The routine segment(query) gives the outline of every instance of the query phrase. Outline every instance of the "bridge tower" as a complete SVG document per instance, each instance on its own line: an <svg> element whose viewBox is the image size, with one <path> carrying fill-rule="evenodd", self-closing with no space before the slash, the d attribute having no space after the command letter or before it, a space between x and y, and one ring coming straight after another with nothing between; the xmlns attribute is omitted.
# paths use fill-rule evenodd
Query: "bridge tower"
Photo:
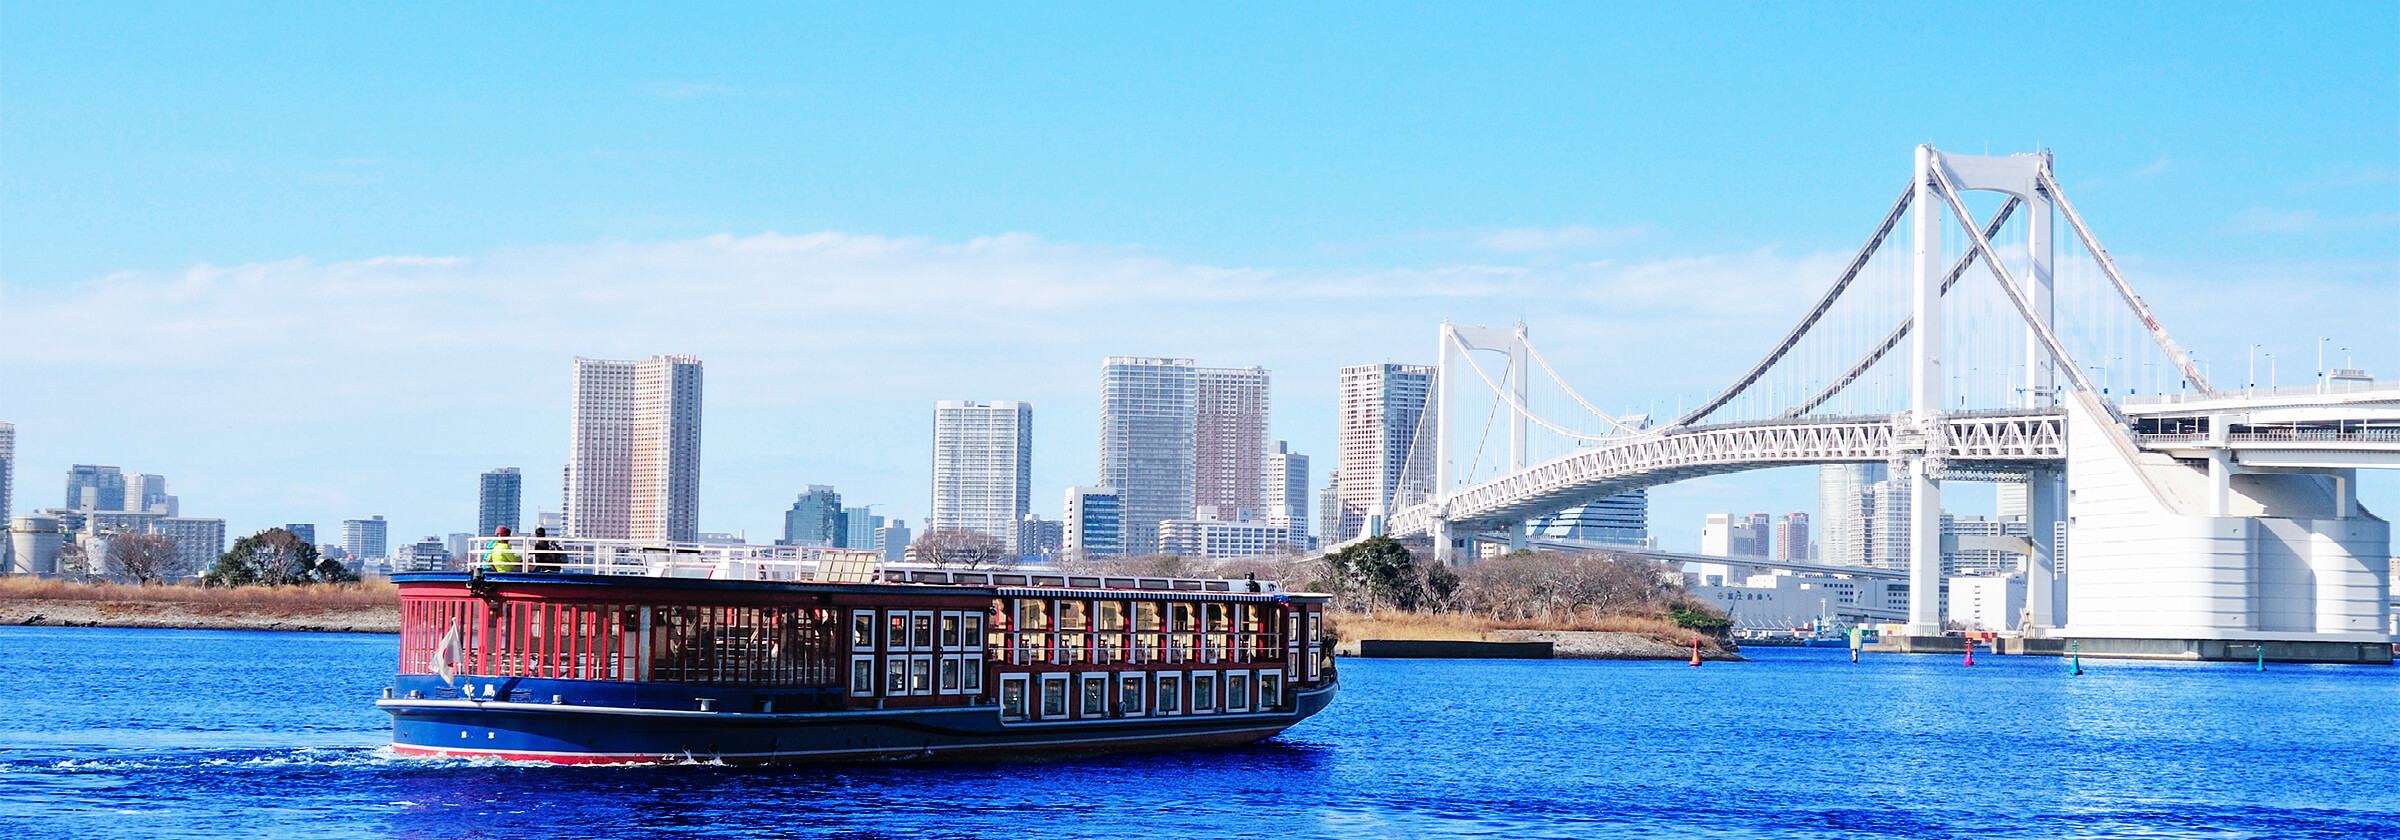
<svg viewBox="0 0 2400 840"><path fill-rule="evenodd" d="M1900 448L1905 464L1895 465L1894 472L1909 476L1911 486L1909 635L1938 635L1941 631L1942 562L1940 540L1942 453L1949 451L1942 418L1941 219L1944 203L1937 166L1952 189L2000 192L2022 201L2026 217L2027 271L2019 282L2027 311L2024 408L2048 408L2059 404L2054 365L2041 334L2053 327L2054 207L2044 180L2052 160L2047 152L2000 157L1948 154L1923 144L1916 149L1912 227L1911 422L1897 425L1913 440ZM2027 606L2033 628L2056 627L2055 526L2064 478L2055 470L2036 470L2027 476L2027 525L2032 546L2027 577Z"/></svg>
<svg viewBox="0 0 2400 840"><path fill-rule="evenodd" d="M1433 425L1436 432L1433 491L1429 500L1433 511L1431 534L1436 561L1457 565L1466 539L1455 532L1449 517L1448 504L1456 481L1451 441L1456 375L1472 365L1454 365L1476 350L1504 353L1509 361L1500 383L1488 383L1507 388L1508 394L1508 469L1511 474L1523 471L1527 465L1528 403L1530 388L1530 356L1526 325L1521 321L1509 328L1470 327L1453 325L1445 319L1440 328L1437 370L1434 384L1436 408ZM1510 525L1510 543L1512 550L1526 547L1525 523L1519 522Z"/></svg>

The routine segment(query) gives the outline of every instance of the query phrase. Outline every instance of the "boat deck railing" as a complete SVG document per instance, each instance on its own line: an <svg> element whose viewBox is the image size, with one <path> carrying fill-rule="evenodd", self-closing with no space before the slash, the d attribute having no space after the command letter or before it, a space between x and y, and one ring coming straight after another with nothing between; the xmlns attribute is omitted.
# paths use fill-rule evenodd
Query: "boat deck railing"
<svg viewBox="0 0 2400 840"><path fill-rule="evenodd" d="M1242 579L1092 573L1046 566L1010 565L964 568L910 562L888 563L881 551L811 546L663 542L559 537L486 537L471 538L467 552L438 563L417 562L408 571L558 572L645 577L745 581L879 583L1278 594L1284 591L1276 581Z"/></svg>

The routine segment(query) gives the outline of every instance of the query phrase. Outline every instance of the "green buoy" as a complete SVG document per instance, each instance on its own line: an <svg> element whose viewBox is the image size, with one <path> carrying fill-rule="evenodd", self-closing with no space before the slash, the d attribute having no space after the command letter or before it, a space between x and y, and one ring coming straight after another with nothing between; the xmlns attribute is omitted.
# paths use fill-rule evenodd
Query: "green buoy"
<svg viewBox="0 0 2400 840"><path fill-rule="evenodd" d="M2257 653L2257 670L2262 672L2266 670L2264 655L2264 643L2256 645Z"/></svg>
<svg viewBox="0 0 2400 840"><path fill-rule="evenodd" d="M2081 675L2085 672L2080 668L2079 643L2071 644L2071 675Z"/></svg>

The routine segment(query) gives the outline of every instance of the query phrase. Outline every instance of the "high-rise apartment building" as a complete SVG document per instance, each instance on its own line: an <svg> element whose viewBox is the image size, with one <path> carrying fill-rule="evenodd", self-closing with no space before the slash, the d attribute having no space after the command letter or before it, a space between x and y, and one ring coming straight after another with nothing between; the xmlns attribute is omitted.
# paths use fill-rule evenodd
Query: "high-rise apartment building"
<svg viewBox="0 0 2400 840"><path fill-rule="evenodd" d="M312 545L316 545L316 533L313 524L303 523L288 523L281 526L286 532L291 534L300 541Z"/></svg>
<svg viewBox="0 0 2400 840"><path fill-rule="evenodd" d="M1754 513L1737 520L1736 527L1741 539L1741 544L1747 546L1747 555L1759 558L1769 558L1772 554L1772 542L1773 526L1771 517L1763 513Z"/></svg>
<svg viewBox="0 0 2400 840"><path fill-rule="evenodd" d="M1813 559L1811 552L1812 545L1809 530L1810 516L1803 512L1793 512L1782 515L1776 522L1774 535L1775 559L1787 562L1807 562Z"/></svg>
<svg viewBox="0 0 2400 840"><path fill-rule="evenodd" d="M832 487L825 485L809 485L786 513L782 545L844 547L848 544L849 520L842 507L840 494Z"/></svg>
<svg viewBox="0 0 2400 840"><path fill-rule="evenodd" d="M1328 471L1327 482L1317 496L1317 532L1325 543L1341 540L1342 509L1341 480L1339 467Z"/></svg>
<svg viewBox="0 0 2400 840"><path fill-rule="evenodd" d="M1012 554L1017 550L1018 524L1029 510L1031 453L1031 405L1020 401L971 402L939 401L935 411L931 512L926 525L928 531L957 528L977 530L1001 540Z"/></svg>
<svg viewBox="0 0 2400 840"><path fill-rule="evenodd" d="M1123 551L1127 556L1157 552L1157 526L1160 521L1191 517L1194 507L1197 407L1197 371L1190 359L1138 357L1108 357L1103 368L1099 485L1123 492Z"/></svg>
<svg viewBox="0 0 2400 840"><path fill-rule="evenodd" d="M1287 526L1296 536L1306 536L1309 531L1309 456L1290 451L1288 442L1277 440L1265 457L1263 511L1260 518L1270 523Z"/></svg>
<svg viewBox="0 0 2400 840"><path fill-rule="evenodd" d="M632 362L575 358L574 412L565 482L565 530L575 537L687 542L697 540L703 365L696 357L675 354Z"/></svg>
<svg viewBox="0 0 2400 840"><path fill-rule="evenodd" d="M173 497L168 493L166 481L163 476L154 474L132 474L127 477L125 510L153 513L168 516L177 515L173 510Z"/></svg>
<svg viewBox="0 0 2400 840"><path fill-rule="evenodd" d="M479 518L477 534L487 536L495 534L497 528L505 526L513 533L523 533L521 521L522 477L520 469L515 467L504 467L481 473L479 485Z"/></svg>
<svg viewBox="0 0 2400 840"><path fill-rule="evenodd" d="M1064 525L1062 521L1041 519L1038 514L1028 513L1020 523L1017 552L1023 556L1055 555L1061 552L1064 539Z"/></svg>
<svg viewBox="0 0 2400 840"><path fill-rule="evenodd" d="M185 568L200 571L206 570L220 558L226 549L226 521L219 518L160 516L149 523L147 532L170 538L176 546L178 563Z"/></svg>
<svg viewBox="0 0 2400 840"><path fill-rule="evenodd" d="M352 557L370 559L380 559L390 556L387 549L388 524L380 514L367 519L347 519L342 522L342 546L346 553Z"/></svg>
<svg viewBox="0 0 2400 840"><path fill-rule="evenodd" d="M1874 566L1875 546L1871 528L1874 518L1872 487L1886 480L1888 471L1884 463L1861 463L1857 464L1828 464L1820 467L1818 515L1813 523L1817 532L1818 558L1828 564Z"/></svg>
<svg viewBox="0 0 2400 840"><path fill-rule="evenodd" d="M126 478L117 466L76 464L71 466L67 477L64 508L80 510L121 511L126 510Z"/></svg>
<svg viewBox="0 0 2400 840"><path fill-rule="evenodd" d="M1340 372L1339 442L1338 465L1341 477L1339 530L1325 535L1328 542L1344 540L1363 534L1369 515L1386 515L1431 490L1431 457L1438 433L1429 402L1437 369L1431 366L1384 363L1343 367ZM1408 468L1412 460L1420 465L1413 473ZM1411 479L1403 486L1404 473Z"/></svg>
<svg viewBox="0 0 2400 840"><path fill-rule="evenodd" d="M1650 543L1647 525L1647 490L1637 490L1569 508L1558 513L1537 518L1528 522L1528 536L1535 538L1638 547L1646 546Z"/></svg>
<svg viewBox="0 0 2400 840"><path fill-rule="evenodd" d="M1069 487L1065 495L1061 550L1068 556L1081 559L1096 559L1123 556L1123 492L1117 489L1093 486Z"/></svg>
<svg viewBox="0 0 2400 840"><path fill-rule="evenodd" d="M1241 368L1195 368L1193 492L1192 507L1212 506L1232 517L1266 518L1263 465L1266 459L1271 410L1271 376L1267 370L1256 366ZM1193 510L1187 509L1174 518L1191 517Z"/></svg>

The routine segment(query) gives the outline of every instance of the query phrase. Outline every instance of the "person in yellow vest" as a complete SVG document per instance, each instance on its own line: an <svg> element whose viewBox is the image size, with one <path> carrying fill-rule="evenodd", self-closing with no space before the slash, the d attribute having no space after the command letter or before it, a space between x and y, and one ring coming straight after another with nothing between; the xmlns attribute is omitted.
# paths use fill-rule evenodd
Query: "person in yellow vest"
<svg viewBox="0 0 2400 840"><path fill-rule="evenodd" d="M510 536L510 529L506 526L499 526L494 534L496 538L487 552L484 565L494 572L512 573L517 571L519 558L505 538Z"/></svg>

